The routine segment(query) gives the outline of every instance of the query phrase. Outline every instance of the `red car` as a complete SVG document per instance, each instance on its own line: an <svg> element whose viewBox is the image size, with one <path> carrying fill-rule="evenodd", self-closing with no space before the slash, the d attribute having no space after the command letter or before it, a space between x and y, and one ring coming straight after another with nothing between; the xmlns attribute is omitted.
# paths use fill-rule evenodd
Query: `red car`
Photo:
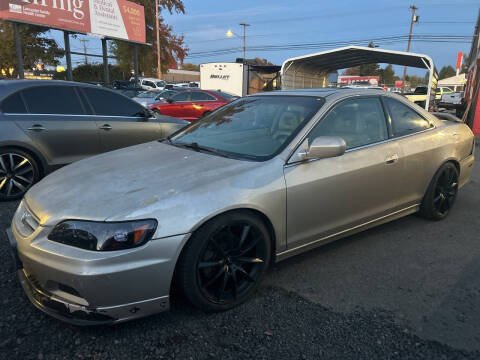
<svg viewBox="0 0 480 360"><path fill-rule="evenodd" d="M186 90L172 96L165 101L157 102L150 105L150 109L161 114L183 119L192 122L202 117L208 113L236 99L237 97L219 91L207 90Z"/></svg>

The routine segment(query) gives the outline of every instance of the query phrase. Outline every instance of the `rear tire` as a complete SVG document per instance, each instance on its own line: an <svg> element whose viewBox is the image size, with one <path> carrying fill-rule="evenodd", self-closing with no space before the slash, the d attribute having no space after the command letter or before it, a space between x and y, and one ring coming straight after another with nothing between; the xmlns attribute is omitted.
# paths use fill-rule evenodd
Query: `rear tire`
<svg viewBox="0 0 480 360"><path fill-rule="evenodd" d="M178 280L183 292L192 305L204 311L223 311L234 307L246 301L256 288L265 273L270 261L271 241L269 231L263 222L253 214L247 211L238 211L224 214L212 219L195 232L184 248L178 267Z"/></svg>
<svg viewBox="0 0 480 360"><path fill-rule="evenodd" d="M21 150L13 148L4 148L0 150L0 201L4 201L15 200L23 197L24 195L33 184L39 180L40 176L40 169L38 164L34 158L29 154Z"/></svg>
<svg viewBox="0 0 480 360"><path fill-rule="evenodd" d="M442 220L448 215L455 201L458 191L458 171L455 165L451 162L447 162L441 166L434 176L430 183L421 205L419 214L425 218L433 220Z"/></svg>

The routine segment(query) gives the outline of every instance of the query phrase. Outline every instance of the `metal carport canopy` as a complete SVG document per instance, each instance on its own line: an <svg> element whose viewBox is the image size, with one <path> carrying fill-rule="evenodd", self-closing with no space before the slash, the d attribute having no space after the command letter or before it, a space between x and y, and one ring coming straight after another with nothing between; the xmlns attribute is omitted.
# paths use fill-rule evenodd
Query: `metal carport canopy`
<svg viewBox="0 0 480 360"><path fill-rule="evenodd" d="M427 69L430 72L426 107L428 110L428 105L434 68L433 60L427 55L407 52L357 46L353 45L301 56L287 59L283 62L281 70L282 80L282 88L284 88L284 79L286 80L289 72L308 74L317 74L347 68L358 66L363 64L378 63L383 63ZM286 86L287 89L292 87Z"/></svg>

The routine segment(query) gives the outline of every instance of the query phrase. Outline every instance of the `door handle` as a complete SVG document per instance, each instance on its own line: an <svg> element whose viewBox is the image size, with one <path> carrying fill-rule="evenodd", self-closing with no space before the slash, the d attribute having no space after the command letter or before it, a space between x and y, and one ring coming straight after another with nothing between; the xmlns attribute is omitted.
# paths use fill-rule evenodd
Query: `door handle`
<svg viewBox="0 0 480 360"><path fill-rule="evenodd" d="M98 129L100 129L108 131L112 129L112 128L109 124L105 124Z"/></svg>
<svg viewBox="0 0 480 360"><path fill-rule="evenodd" d="M43 131L47 129L40 124L35 124L33 125L32 126L28 128L28 130L35 131L40 131L38 132Z"/></svg>
<svg viewBox="0 0 480 360"><path fill-rule="evenodd" d="M398 161L399 157L398 158L398 154L395 154L388 156L385 161L387 165L388 164L392 164Z"/></svg>

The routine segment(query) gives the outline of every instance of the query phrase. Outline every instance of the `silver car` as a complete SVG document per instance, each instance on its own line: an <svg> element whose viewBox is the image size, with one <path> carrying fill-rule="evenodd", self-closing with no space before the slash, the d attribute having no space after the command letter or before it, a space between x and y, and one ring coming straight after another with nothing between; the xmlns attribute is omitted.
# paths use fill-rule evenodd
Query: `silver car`
<svg viewBox="0 0 480 360"><path fill-rule="evenodd" d="M217 110L166 140L139 145L79 161L47 177L31 188L18 208L8 233L24 290L34 305L50 315L75 324L84 324L125 321L168 309L172 286L179 287L193 305L207 311L219 311L229 309L245 301L253 292L270 264L365 229L417 212L428 219L441 220L450 212L458 191L469 179L474 159L474 138L469 128L462 123L441 120L400 96L377 90L319 89L258 94L237 100Z"/></svg>
<svg viewBox="0 0 480 360"><path fill-rule="evenodd" d="M162 91L147 91L139 93L138 95L132 98L132 99L140 104L145 107L148 108L148 106L156 102L161 101L165 101L173 95L177 93L179 91L175 90L164 90Z"/></svg>
<svg viewBox="0 0 480 360"><path fill-rule="evenodd" d="M185 126L189 122L171 117L156 115L130 99L111 90L102 87L74 82L27 80L0 81L0 201L21 198L29 187L44 175L61 166L89 156L141 143L164 138Z"/></svg>

